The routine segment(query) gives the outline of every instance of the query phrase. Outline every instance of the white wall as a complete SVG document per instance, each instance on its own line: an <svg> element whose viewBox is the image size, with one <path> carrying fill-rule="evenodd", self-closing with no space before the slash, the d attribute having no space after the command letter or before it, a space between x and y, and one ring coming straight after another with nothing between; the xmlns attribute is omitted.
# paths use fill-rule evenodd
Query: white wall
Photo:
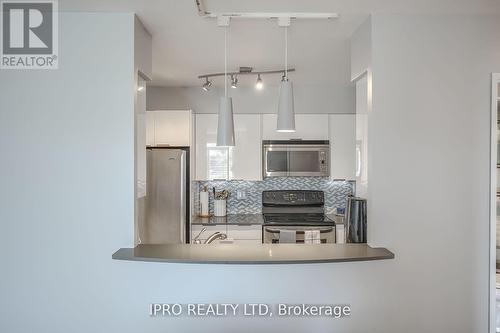
<svg viewBox="0 0 500 333"><path fill-rule="evenodd" d="M134 97L135 102L134 106L135 120L135 181L136 186L135 195L137 199L135 205L135 219L134 223L135 229L135 244L140 243L140 231L146 219L145 201L147 173L146 160L146 92L145 81L152 79L152 37L138 17L134 16L134 78L135 82ZM144 85L144 89L140 91L137 89L140 85Z"/></svg>
<svg viewBox="0 0 500 333"><path fill-rule="evenodd" d="M294 85L295 113L355 113L355 85L350 83L349 65L350 61L350 44L348 40L342 41L326 39L324 40L329 44L319 45L315 41L302 55L307 54L310 59L307 65L297 67L296 72L290 73L290 78ZM219 98L224 94L223 77L214 78L214 87L208 92L204 92L200 86L205 82L199 79L199 86L191 87L148 87L147 98L147 110L169 110L189 109L197 113L217 113ZM254 88L253 83L256 77L239 76L240 83L237 89L229 89L228 92L233 98L234 113L276 113L278 101L280 74L262 76L264 84L264 90L258 91ZM239 59L229 59L230 67L232 62L235 69ZM324 73L331 73L329 81L324 79ZM272 60L272 56L264 54L264 58ZM326 62L331 58L331 63Z"/></svg>
<svg viewBox="0 0 500 333"><path fill-rule="evenodd" d="M124 268L114 264L110 256L117 247L133 244L134 202L134 95L133 30L134 19L132 14L59 13L59 70L0 71L0 236L0 251L3 255L0 272L0 332L116 332L123 314L116 308L127 302L123 290L133 290L131 285L124 289L120 281Z"/></svg>
<svg viewBox="0 0 500 333"><path fill-rule="evenodd" d="M354 86L347 83L343 85L326 84L322 85L302 85L294 82L295 113L354 113L355 97ZM218 99L224 93L223 88L216 88L207 93L202 90L201 87L148 87L147 104L147 110L177 109L191 109L196 113L216 113L218 109ZM276 113L279 93L279 86L267 86L261 91L257 91L252 87L231 88L229 92L233 98L234 113Z"/></svg>
<svg viewBox="0 0 500 333"><path fill-rule="evenodd" d="M388 245L398 256L392 268L386 272L388 279L382 312L398 312L384 326L387 332L487 332L488 315L489 167L491 72L500 72L500 16L449 16L373 15L373 110L369 115L369 238L373 243Z"/></svg>
<svg viewBox="0 0 500 333"><path fill-rule="evenodd" d="M134 60L136 69L140 71L143 76L144 74L147 78L152 79L153 74L152 57L152 36L148 30L145 27L139 18L135 15L134 20Z"/></svg>
<svg viewBox="0 0 500 333"><path fill-rule="evenodd" d="M357 79L367 71L371 67L372 55L372 29L371 16L355 31L351 39L350 50L351 54L350 69L351 80Z"/></svg>
<svg viewBox="0 0 500 333"><path fill-rule="evenodd" d="M133 109L133 14L81 14L61 13L60 69L56 71L3 71L0 75L0 141L1 157L0 215L2 264L0 278L0 332L209 332L386 332L486 332L488 220L489 71L500 71L499 17L374 16L374 108L370 122L370 238L373 243L387 246L396 253L396 260L356 263L266 266L185 265L112 261L111 255L117 248L133 245L134 164ZM149 318L149 302L181 302L347 303L352 305L352 318L345 320L302 318Z"/></svg>

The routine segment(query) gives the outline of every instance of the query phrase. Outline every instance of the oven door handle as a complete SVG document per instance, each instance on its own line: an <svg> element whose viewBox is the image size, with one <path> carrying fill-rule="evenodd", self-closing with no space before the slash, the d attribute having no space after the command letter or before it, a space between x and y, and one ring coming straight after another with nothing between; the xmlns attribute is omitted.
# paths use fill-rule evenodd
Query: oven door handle
<svg viewBox="0 0 500 333"><path fill-rule="evenodd" d="M306 230L319 230L321 234L322 233L334 232L334 227L322 227L314 228L316 227L311 227ZM281 230L291 230L293 231L294 229L274 228L270 227L266 227L264 228L265 232L276 233L280 233ZM301 230L299 226L299 228L295 228L294 226L296 233L301 234L303 234L305 230Z"/></svg>

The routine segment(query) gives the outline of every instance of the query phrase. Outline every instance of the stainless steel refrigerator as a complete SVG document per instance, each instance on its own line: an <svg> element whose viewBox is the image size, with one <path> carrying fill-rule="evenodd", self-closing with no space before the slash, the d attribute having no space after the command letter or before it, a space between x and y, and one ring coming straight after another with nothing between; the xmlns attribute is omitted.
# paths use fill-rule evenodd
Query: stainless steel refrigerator
<svg viewBox="0 0 500 333"><path fill-rule="evenodd" d="M186 243L188 231L189 193L188 189L189 179L189 149L153 148L147 149L147 189L145 223L145 238L142 243L151 244L177 244Z"/></svg>

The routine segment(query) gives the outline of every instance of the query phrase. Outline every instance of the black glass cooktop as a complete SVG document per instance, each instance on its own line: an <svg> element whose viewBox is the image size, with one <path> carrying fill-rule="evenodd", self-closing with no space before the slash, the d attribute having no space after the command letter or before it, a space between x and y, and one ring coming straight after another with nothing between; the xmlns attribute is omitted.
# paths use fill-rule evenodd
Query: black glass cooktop
<svg viewBox="0 0 500 333"><path fill-rule="evenodd" d="M288 226L293 225L321 226L330 225L334 225L334 221L325 216L325 214L317 213L265 213L264 216L264 225L279 225Z"/></svg>

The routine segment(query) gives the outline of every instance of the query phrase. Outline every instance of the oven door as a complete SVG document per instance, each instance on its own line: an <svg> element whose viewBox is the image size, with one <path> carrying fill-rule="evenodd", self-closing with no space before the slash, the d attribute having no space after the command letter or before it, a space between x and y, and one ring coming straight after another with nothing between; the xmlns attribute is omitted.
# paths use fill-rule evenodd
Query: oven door
<svg viewBox="0 0 500 333"><path fill-rule="evenodd" d="M270 227L263 226L263 243L272 244L280 243L280 234L282 230L295 231L295 244L305 244L309 242L312 244L327 244L336 242L335 235L336 237L335 226L326 226L322 227L308 226L268 226ZM307 230L318 230L320 237L315 241L306 241L305 236Z"/></svg>

